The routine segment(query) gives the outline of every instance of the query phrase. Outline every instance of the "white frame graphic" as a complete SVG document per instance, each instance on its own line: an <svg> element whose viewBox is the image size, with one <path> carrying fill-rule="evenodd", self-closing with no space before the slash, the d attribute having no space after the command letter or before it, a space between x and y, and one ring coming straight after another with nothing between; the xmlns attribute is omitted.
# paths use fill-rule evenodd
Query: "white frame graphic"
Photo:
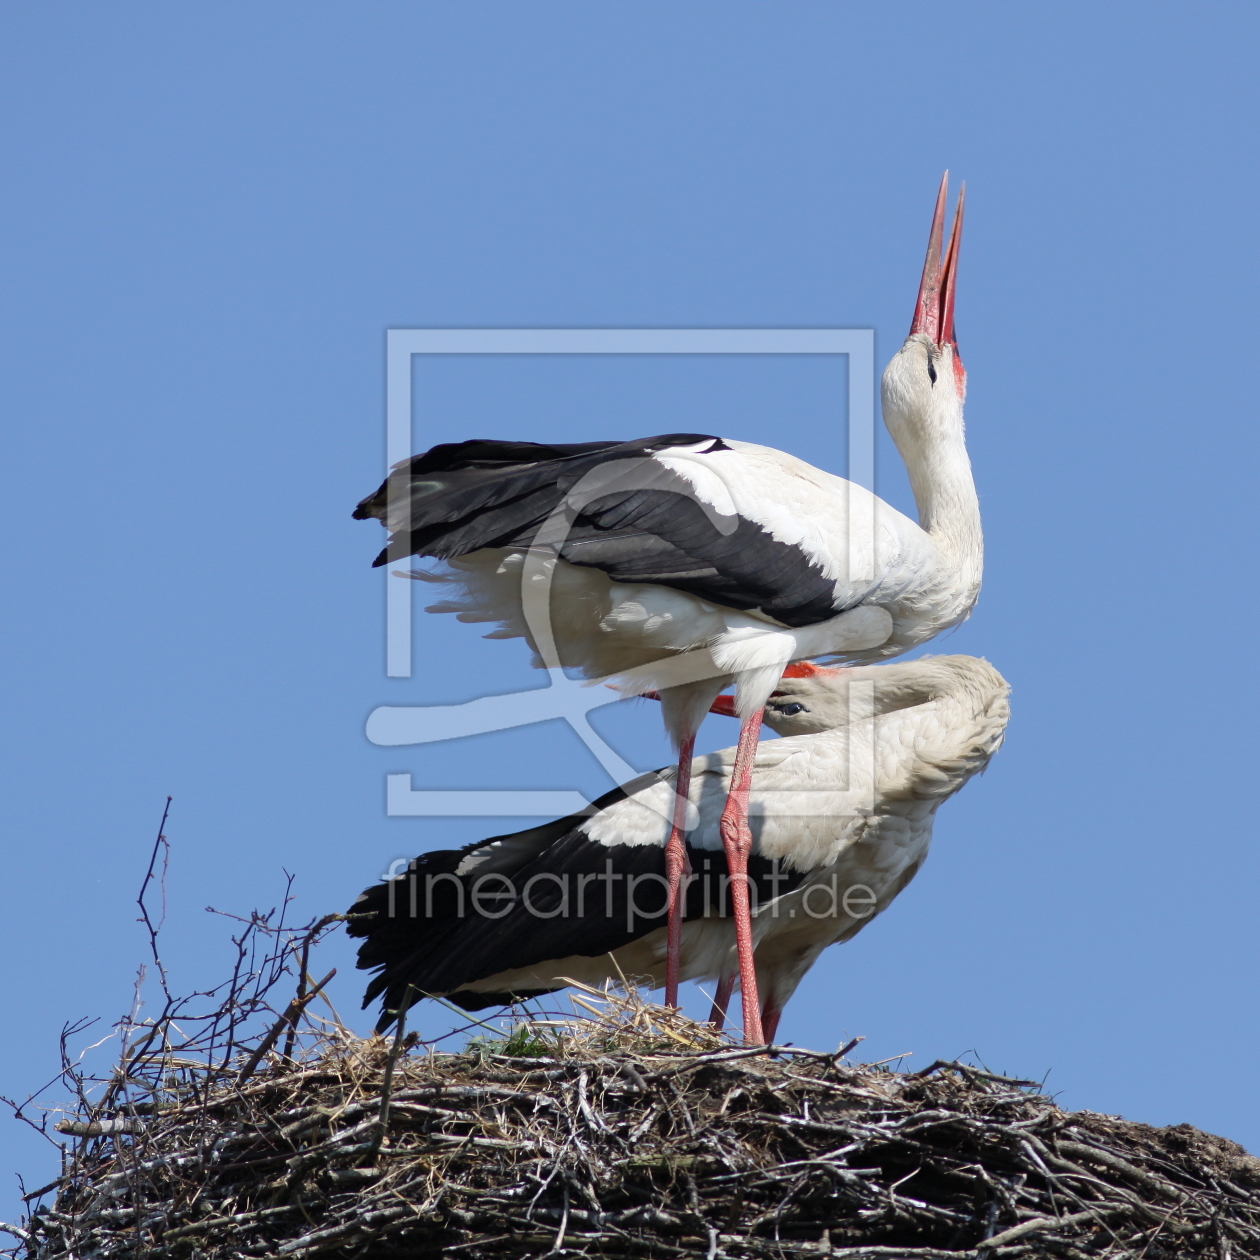
<svg viewBox="0 0 1260 1260"><path fill-rule="evenodd" d="M390 329L387 333L386 393L387 397L386 468L414 454L412 360L415 355L495 354L592 355L844 355L848 358L847 478L874 491L875 411L874 329L825 328L600 328L596 329L440 328L432 329ZM617 783L637 773L608 746L586 721L587 712L620 697L567 678L560 670L550 670L548 686L508 696L484 697L456 706L380 706L368 717L367 738L380 746L411 745L564 717ZM548 816L577 812L588 804L579 793L559 791L413 791L410 774L388 774L385 809L389 816ZM386 676L406 679L412 675L412 629L415 582L390 580L386 570Z"/></svg>

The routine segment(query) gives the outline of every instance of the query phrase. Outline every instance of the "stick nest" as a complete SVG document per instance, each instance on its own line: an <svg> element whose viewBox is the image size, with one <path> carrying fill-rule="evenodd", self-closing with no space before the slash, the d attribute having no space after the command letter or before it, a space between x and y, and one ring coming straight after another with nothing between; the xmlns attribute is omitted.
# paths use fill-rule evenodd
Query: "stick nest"
<svg viewBox="0 0 1260 1260"><path fill-rule="evenodd" d="M34 1210L20 1254L34 1260L68 1257L341 1257L365 1260L420 1256L472 1260L520 1256L751 1257L1124 1257L1136 1259L1260 1257L1260 1163L1236 1145L1186 1126L1158 1129L1099 1114L1063 1112L1031 1085L954 1062L909 1075L790 1048L754 1052L629 992L585 998L582 1018L519 1023L506 1038L475 1039L462 1053L417 1053L403 1036L362 1040L335 1026L307 1038L307 1046L211 1065L158 1049L127 1065L128 1089L57 1127L76 1139L50 1206Z"/></svg>

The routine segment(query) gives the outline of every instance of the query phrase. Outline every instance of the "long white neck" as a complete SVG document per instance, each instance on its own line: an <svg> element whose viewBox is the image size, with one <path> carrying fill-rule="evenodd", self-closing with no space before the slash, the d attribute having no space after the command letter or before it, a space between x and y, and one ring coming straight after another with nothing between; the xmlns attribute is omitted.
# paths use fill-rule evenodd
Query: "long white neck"
<svg viewBox="0 0 1260 1260"><path fill-rule="evenodd" d="M962 402L955 387L953 367L948 350L934 359L935 383L927 372L926 338L915 334L885 371L882 390L885 422L903 458L918 509L919 523L955 568L961 590L972 595L979 589L983 559L983 546L978 498L966 449Z"/></svg>
<svg viewBox="0 0 1260 1260"><path fill-rule="evenodd" d="M917 450L899 448L905 461L918 512L920 525L956 566L962 585L979 587L983 558L983 545L979 504L961 428L956 436L935 435L919 444Z"/></svg>

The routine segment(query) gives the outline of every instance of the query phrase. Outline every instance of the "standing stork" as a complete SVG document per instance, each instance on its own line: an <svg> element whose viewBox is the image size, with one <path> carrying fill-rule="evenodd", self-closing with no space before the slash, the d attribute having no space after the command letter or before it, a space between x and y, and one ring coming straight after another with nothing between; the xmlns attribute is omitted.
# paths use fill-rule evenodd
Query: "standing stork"
<svg viewBox="0 0 1260 1260"><path fill-rule="evenodd" d="M853 936L906 886L926 858L936 809L985 766L1002 741L1008 715L1007 684L987 662L969 656L940 656L887 665L832 670L801 662L789 666L764 711L765 723L784 737L757 748L749 796L756 832L746 867L756 903L751 923L764 1036L773 1038L783 1006L824 947ZM350 934L364 938L358 966L378 970L363 1004L382 997L381 1031L420 996L441 996L467 1010L502 1005L563 988L570 979L596 986L624 975L660 985L666 976L667 931L659 925L669 903L665 856L676 770L671 766L608 793L587 813L415 859L405 873L365 891L350 912ZM716 1020L722 1019L739 963L731 914L733 885L720 825L739 751L728 749L694 758L686 803L695 823L686 839L691 872L684 885L680 959L683 978L719 981ZM714 711L735 714L732 697L720 697Z"/></svg>
<svg viewBox="0 0 1260 1260"><path fill-rule="evenodd" d="M488 638L525 637L543 666L576 668L591 678L618 676L628 692L660 691L667 729L679 750L676 797L666 854L670 899L666 1002L676 1004L682 917L680 887L687 868L683 820L696 729L716 695L733 679L742 726L720 830L730 870L746 1039L761 1041L745 868L751 847L747 800L763 708L790 661L819 657L862 663L897 656L966 618L978 596L982 564L981 520L963 435L965 376L954 336L954 294L963 205L960 194L947 249L943 250L947 178L941 181L910 335L883 372L883 417L907 467L920 519L917 524L863 488L772 448L708 435L671 434L632 441L561 445L481 440L441 445L397 465L379 489L357 506L355 517L379 519L391 532L377 566L415 554L446 561L444 570L406 575L456 588L428 611L457 613L461 621L499 623Z"/></svg>

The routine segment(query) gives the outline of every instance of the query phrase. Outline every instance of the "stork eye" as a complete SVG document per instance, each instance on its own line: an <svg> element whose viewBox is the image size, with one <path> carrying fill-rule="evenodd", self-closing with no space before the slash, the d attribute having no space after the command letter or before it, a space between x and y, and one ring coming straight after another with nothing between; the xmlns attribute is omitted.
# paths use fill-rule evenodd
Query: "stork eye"
<svg viewBox="0 0 1260 1260"><path fill-rule="evenodd" d="M807 711L805 705L798 703L791 703L786 705L776 706L778 714L782 716L793 716L799 713Z"/></svg>

